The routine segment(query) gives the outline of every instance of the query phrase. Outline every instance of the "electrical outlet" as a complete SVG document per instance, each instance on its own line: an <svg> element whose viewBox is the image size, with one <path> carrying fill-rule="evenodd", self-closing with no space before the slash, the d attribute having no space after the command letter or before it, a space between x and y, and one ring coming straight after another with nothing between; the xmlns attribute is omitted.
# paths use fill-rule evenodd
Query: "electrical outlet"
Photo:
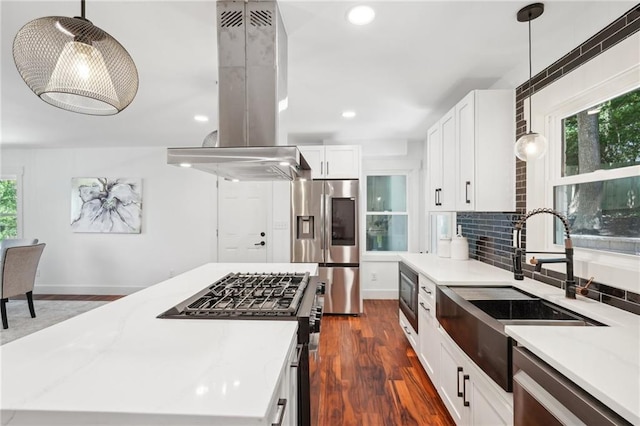
<svg viewBox="0 0 640 426"><path fill-rule="evenodd" d="M377 281L377 274L376 272L372 272L371 275L371 281Z"/></svg>

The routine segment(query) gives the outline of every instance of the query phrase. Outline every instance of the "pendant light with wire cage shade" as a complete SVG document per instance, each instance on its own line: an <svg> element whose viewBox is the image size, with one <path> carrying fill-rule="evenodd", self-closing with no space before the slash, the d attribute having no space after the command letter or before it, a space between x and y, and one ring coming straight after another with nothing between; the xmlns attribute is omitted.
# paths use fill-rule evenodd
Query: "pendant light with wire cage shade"
<svg viewBox="0 0 640 426"><path fill-rule="evenodd" d="M532 115L531 100L533 91L532 84L531 43L531 21L542 15L544 11L544 4L540 3L535 3L524 7L517 14L517 20L520 22L528 22L529 34L529 76L528 91L529 109L528 132L517 140L514 149L514 153L520 160L527 161L535 160L541 158L546 152L548 143L544 135L532 131Z"/></svg>
<svg viewBox="0 0 640 426"><path fill-rule="evenodd" d="M69 17L51 16L36 19L25 24L18 32L13 43L13 56L19 74L32 91L44 101L57 107L74 112L92 115L111 115L119 113L133 101L138 89L138 74L137 69L130 55L118 41L85 18L85 0L81 0L81 17Z"/></svg>

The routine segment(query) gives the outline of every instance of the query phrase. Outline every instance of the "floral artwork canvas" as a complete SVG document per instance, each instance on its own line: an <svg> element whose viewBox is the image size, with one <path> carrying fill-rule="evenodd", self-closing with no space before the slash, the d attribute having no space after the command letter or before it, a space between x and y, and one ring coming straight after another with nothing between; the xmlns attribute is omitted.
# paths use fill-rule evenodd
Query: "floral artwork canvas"
<svg viewBox="0 0 640 426"><path fill-rule="evenodd" d="M71 211L71 227L74 232L107 233L140 233L142 217L142 179L128 178L101 178L72 178Z"/></svg>

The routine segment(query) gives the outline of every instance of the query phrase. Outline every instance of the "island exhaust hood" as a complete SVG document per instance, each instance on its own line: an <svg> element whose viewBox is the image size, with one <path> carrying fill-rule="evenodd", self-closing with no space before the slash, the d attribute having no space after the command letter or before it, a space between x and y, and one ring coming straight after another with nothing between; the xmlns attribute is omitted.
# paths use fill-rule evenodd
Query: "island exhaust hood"
<svg viewBox="0 0 640 426"><path fill-rule="evenodd" d="M310 176L310 168L296 146L287 146L285 122L285 115L287 107L287 36L276 1L249 0L245 1L217 1L217 10L219 118L218 139L215 147L205 146L167 149L167 164L194 168L233 180L247 181L266 180L292 180Z"/></svg>

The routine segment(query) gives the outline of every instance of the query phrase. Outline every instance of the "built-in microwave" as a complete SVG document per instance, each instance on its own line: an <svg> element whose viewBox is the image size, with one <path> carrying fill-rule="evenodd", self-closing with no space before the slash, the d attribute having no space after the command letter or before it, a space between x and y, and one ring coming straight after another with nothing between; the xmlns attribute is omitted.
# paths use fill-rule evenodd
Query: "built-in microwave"
<svg viewBox="0 0 640 426"><path fill-rule="evenodd" d="M416 333L418 332L418 288L419 290L418 274L409 268L408 266L401 262L399 262L399 308L404 314Z"/></svg>

